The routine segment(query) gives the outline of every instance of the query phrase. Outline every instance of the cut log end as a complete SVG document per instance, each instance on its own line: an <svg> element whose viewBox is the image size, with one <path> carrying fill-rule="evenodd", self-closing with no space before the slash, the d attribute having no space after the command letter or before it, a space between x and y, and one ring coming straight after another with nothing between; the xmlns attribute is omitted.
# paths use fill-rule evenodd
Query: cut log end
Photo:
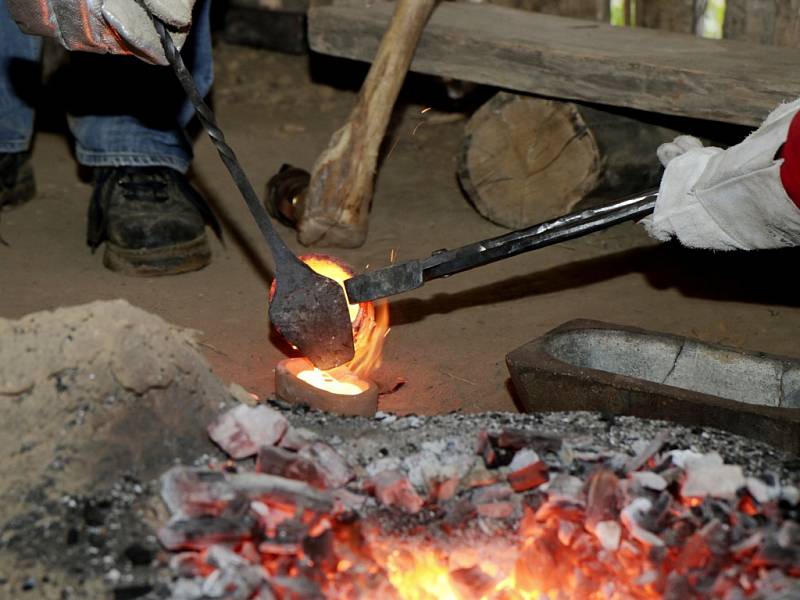
<svg viewBox="0 0 800 600"><path fill-rule="evenodd" d="M493 222L512 229L521 229L569 212L596 190L621 196L654 187L658 182L662 170L655 154L658 145L679 135L677 131L641 122L634 117L574 103L499 92L470 117L457 161L457 175L465 194L481 215Z"/></svg>
<svg viewBox="0 0 800 600"><path fill-rule="evenodd" d="M599 182L602 169L600 153L595 140L574 104L534 98L500 92L477 111L470 120L458 157L458 178L466 194L479 213L491 221L509 228L522 228L569 211Z"/></svg>

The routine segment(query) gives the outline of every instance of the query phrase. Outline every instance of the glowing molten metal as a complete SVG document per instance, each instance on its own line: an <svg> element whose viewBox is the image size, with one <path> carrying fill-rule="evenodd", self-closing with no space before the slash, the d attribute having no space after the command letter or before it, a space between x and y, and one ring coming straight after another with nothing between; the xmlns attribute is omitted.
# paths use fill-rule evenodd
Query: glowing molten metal
<svg viewBox="0 0 800 600"><path fill-rule="evenodd" d="M326 371L315 368L302 371L297 374L298 378L315 387L338 395L358 395L368 388L368 384L353 379L352 374L363 379L379 366L384 342L389 329L388 303L383 302L376 305L369 302L348 305L353 331L355 354L353 359L345 365ZM344 288L344 281L352 276L353 272L341 261L326 255L313 254L300 257L312 270L337 282Z"/></svg>

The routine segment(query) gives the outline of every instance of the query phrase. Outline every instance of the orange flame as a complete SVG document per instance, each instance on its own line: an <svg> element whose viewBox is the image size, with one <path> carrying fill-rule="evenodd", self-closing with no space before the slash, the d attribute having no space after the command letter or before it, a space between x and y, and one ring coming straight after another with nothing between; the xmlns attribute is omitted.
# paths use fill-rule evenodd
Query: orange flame
<svg viewBox="0 0 800 600"><path fill-rule="evenodd" d="M375 369L380 366L383 347L389 330L389 316L388 303L384 301L376 304L369 302L349 304L348 308L353 329L355 353L353 359L344 366L326 371L317 368L299 372L298 377L313 386L333 393L347 395L357 395L366 389L350 383L340 381L336 374L339 369L345 368L361 378L366 378ZM353 276L352 269L334 257L318 254L311 254L298 257L314 271L336 281L344 288L344 281Z"/></svg>

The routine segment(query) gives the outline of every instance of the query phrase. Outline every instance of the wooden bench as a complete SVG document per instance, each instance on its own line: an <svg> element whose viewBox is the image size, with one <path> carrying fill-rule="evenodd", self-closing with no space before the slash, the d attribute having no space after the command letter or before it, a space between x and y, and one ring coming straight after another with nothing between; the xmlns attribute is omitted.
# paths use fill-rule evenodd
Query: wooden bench
<svg viewBox="0 0 800 600"><path fill-rule="evenodd" d="M444 2L436 9L425 30L411 67L411 71L465 80L539 95L747 125L758 125L777 104L800 97L800 49L770 46L730 40L709 40L686 34L650 29L616 27L602 23L517 10L493 5ZM309 12L309 43L314 52L370 62L392 15L393 3L377 2L371 6L338 5L313 7Z"/></svg>

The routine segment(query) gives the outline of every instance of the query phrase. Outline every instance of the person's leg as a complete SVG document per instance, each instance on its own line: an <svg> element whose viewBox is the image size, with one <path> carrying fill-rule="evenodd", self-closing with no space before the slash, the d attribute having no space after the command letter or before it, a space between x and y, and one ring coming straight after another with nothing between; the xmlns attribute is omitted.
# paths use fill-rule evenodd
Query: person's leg
<svg viewBox="0 0 800 600"><path fill-rule="evenodd" d="M0 0L0 207L20 203L31 198L35 192L29 155L34 123L33 96L37 87L41 52L41 39L21 33L8 12L5 0Z"/></svg>
<svg viewBox="0 0 800 600"><path fill-rule="evenodd" d="M76 154L80 163L95 168L95 190L90 204L87 242L94 249L105 241L104 264L111 269L133 275L166 275L199 269L210 263L211 253L205 232L207 222L219 233L219 227L205 201L189 184L185 176L192 159L191 145L184 129L195 113L171 68L148 65L135 58L85 55L73 57L72 91L68 100L69 123L76 140ZM196 7L193 29L181 53L203 96L209 92L213 79L209 16L209 0L200 0Z"/></svg>
<svg viewBox="0 0 800 600"><path fill-rule="evenodd" d="M127 166L168 166L185 174L192 160L191 147L184 128L192 118L194 111L170 67L148 65L136 58L105 55L75 54L73 58L71 91L68 100L69 124L76 141L76 152L79 163L92 167ZM182 51L182 55L196 82L202 96L210 91L213 79L213 68L209 19L210 0L200 0L197 4L191 33Z"/></svg>

